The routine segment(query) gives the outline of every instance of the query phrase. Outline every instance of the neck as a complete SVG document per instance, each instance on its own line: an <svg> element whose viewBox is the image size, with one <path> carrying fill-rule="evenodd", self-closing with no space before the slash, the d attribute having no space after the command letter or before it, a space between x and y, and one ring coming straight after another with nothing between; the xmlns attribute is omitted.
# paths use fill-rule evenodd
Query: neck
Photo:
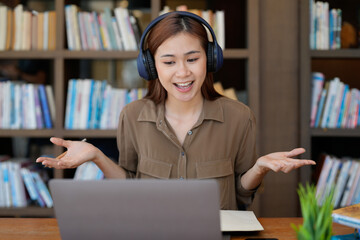
<svg viewBox="0 0 360 240"><path fill-rule="evenodd" d="M182 118L188 116L199 115L202 109L203 105L203 99L204 99L201 94L200 94L198 98L191 100L193 101L186 102L178 101L174 99L167 99L165 102L166 115L169 116L177 116Z"/></svg>

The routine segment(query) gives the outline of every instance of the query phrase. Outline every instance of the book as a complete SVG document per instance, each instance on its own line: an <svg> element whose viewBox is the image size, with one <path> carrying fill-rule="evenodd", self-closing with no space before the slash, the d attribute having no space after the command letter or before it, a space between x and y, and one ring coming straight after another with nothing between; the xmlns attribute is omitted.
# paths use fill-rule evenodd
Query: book
<svg viewBox="0 0 360 240"><path fill-rule="evenodd" d="M20 172L22 177L27 191L31 200L36 201L38 198L38 192L37 192L35 183L33 179L29 170L30 169L25 168L21 168Z"/></svg>
<svg viewBox="0 0 360 240"><path fill-rule="evenodd" d="M13 50L23 50L21 49L22 45L22 41L23 19L22 21L23 13L23 6L22 4L18 4L14 9L15 29L15 33L14 46Z"/></svg>
<svg viewBox="0 0 360 240"><path fill-rule="evenodd" d="M124 48L124 50L128 51L129 50L137 50L137 45L134 33L133 32L129 16L128 9L120 7L116 8L115 8L114 12L115 12L116 19L118 23L123 42Z"/></svg>
<svg viewBox="0 0 360 240"><path fill-rule="evenodd" d="M316 115L318 106L321 98L321 95L325 79L325 77L323 73L317 72L313 72L312 75L312 98L311 109L310 126L313 127L315 126Z"/></svg>
<svg viewBox="0 0 360 240"><path fill-rule="evenodd" d="M53 206L53 201L49 191L39 173L37 172L31 172L32 176L38 190L40 195L44 200L47 207L50 208Z"/></svg>
<svg viewBox="0 0 360 240"><path fill-rule="evenodd" d="M80 28L80 35L81 45L83 50L89 50L89 45L88 47L87 39L85 23L84 16L85 18L85 13L83 12L78 12L78 20Z"/></svg>
<svg viewBox="0 0 360 240"><path fill-rule="evenodd" d="M52 128L52 124L50 111L46 94L45 87L44 85L39 85L38 87L40 103L41 103L43 116L46 129L47 128Z"/></svg>
<svg viewBox="0 0 360 240"><path fill-rule="evenodd" d="M77 168L75 172L74 179L77 180L100 180L104 178L104 174L96 164L92 162L86 162L77 167Z"/></svg>
<svg viewBox="0 0 360 240"><path fill-rule="evenodd" d="M0 160L0 207L5 207L5 182L4 182L2 166L3 163ZM1 155L0 157L1 159Z"/></svg>
<svg viewBox="0 0 360 240"><path fill-rule="evenodd" d="M3 191L5 203L5 207L9 207L12 205L11 192L11 188L9 178L9 162L4 162L0 165L1 167L0 171L1 170L3 174L2 173L3 179L3 183L4 183L3 187Z"/></svg>
<svg viewBox="0 0 360 240"><path fill-rule="evenodd" d="M323 165L321 171L317 184L316 188L317 188L316 196L318 199L319 204L321 204L323 193L325 192L326 186L326 182L328 178L331 173L331 169L333 165L334 161L331 156L328 155L327 154Z"/></svg>
<svg viewBox="0 0 360 240"><path fill-rule="evenodd" d="M56 114L55 105L55 101L53 92L52 87L51 85L46 85L45 90L46 90L46 94L50 111L51 119L53 123L55 122Z"/></svg>
<svg viewBox="0 0 360 240"><path fill-rule="evenodd" d="M354 205L348 206L346 207L333 210L332 214L333 222L334 222L351 227L359 229L360 227L360 204L356 204Z"/></svg>
<svg viewBox="0 0 360 240"><path fill-rule="evenodd" d="M263 227L257 219L253 211L244 211L224 210L220 210L220 215L221 231L224 232L246 231L261 231L265 229Z"/></svg>
<svg viewBox="0 0 360 240"><path fill-rule="evenodd" d="M349 173L349 179L345 188L344 192L343 197L340 203L340 207L346 207L347 201L350 195L352 186L355 184L354 181L356 177L358 169L360 165L360 163L356 161L354 161L353 164L352 168L351 166L351 170Z"/></svg>
<svg viewBox="0 0 360 240"><path fill-rule="evenodd" d="M41 106L39 93L38 90L38 86L35 86L34 90L35 104L36 123L38 129L40 129L44 128L43 113Z"/></svg>
<svg viewBox="0 0 360 240"><path fill-rule="evenodd" d="M26 11L23 12L23 21L22 28L23 26L22 33L22 45L21 50L31 50L31 36L33 31L31 27L32 25L32 14L31 12L26 10Z"/></svg>
<svg viewBox="0 0 360 240"><path fill-rule="evenodd" d="M328 126L329 118L331 110L332 111L334 103L336 96L336 91L338 88L340 82L339 78L334 78L330 83L329 90L328 92L326 101L322 118L321 127L323 128L327 128Z"/></svg>
<svg viewBox="0 0 360 240"><path fill-rule="evenodd" d="M102 16L102 20L104 21L104 26L105 24L108 33L109 41L110 44L108 44L112 46L111 47L110 49L117 50L119 50L115 36L115 33L112 24L112 17L110 9L107 7L105 7L104 10L104 12Z"/></svg>
<svg viewBox="0 0 360 240"><path fill-rule="evenodd" d="M48 50L48 44L49 28L49 13L50 12L46 11L44 13L44 17L43 34L43 49L41 50Z"/></svg>
<svg viewBox="0 0 360 240"><path fill-rule="evenodd" d="M74 50L75 48L75 39L73 31L73 27L71 19L71 5L66 5L65 8L65 23L66 29L67 45L69 50Z"/></svg>
<svg viewBox="0 0 360 240"><path fill-rule="evenodd" d="M37 50L43 50L44 44L44 36L43 38L44 32L44 14L43 12L39 12L38 15L37 20L38 18L37 29Z"/></svg>
<svg viewBox="0 0 360 240"><path fill-rule="evenodd" d="M5 50L6 46L7 22L7 7L5 6L0 6L0 51L1 51Z"/></svg>
<svg viewBox="0 0 360 240"><path fill-rule="evenodd" d="M338 207L342 196L345 189L345 186L348 179L349 173L350 170L352 165L352 161L347 159L342 161L344 162L343 163L339 174L338 179L336 182L336 184L334 192L334 208L336 208Z"/></svg>
<svg viewBox="0 0 360 240"><path fill-rule="evenodd" d="M32 17L31 22L32 20L31 26L32 30L31 41L31 48L32 50L36 50L38 45L37 46L38 42L38 12L34 11L33 12Z"/></svg>
<svg viewBox="0 0 360 240"><path fill-rule="evenodd" d="M56 48L56 12L54 11L49 11L48 14L48 50L55 50Z"/></svg>
<svg viewBox="0 0 360 240"><path fill-rule="evenodd" d="M5 50L9 50L12 49L13 36L14 32L13 27L14 29L14 22L13 11L12 9L8 9L7 14L7 23L6 40L6 45Z"/></svg>

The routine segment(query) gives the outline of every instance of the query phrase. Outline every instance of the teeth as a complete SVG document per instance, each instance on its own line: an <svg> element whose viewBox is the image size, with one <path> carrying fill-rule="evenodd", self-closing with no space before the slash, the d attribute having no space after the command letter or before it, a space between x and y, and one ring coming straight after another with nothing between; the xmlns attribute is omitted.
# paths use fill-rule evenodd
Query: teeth
<svg viewBox="0 0 360 240"><path fill-rule="evenodd" d="M185 83L177 83L175 84L181 87L185 87L189 86L192 82L189 82Z"/></svg>

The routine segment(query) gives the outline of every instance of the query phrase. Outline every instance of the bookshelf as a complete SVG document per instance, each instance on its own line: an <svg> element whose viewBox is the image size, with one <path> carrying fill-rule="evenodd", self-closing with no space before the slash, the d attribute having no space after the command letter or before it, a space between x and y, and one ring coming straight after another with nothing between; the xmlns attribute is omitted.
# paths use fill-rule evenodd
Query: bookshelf
<svg viewBox="0 0 360 240"><path fill-rule="evenodd" d="M25 129L0 129L0 139L10 139L14 137L19 137L47 139L53 136L69 139L80 139L85 138L98 140L105 139L115 142L116 136L116 130L69 130L64 128L67 87L69 76L76 77L78 71L74 69L73 63L79 64L80 60L103 61L121 61L136 60L139 51L71 51L67 49L65 23L65 3L74 3L78 4L82 1L74 1L54 0L54 9L56 13L56 49L45 51L32 50L28 51L0 51L0 60L16 59L44 59L49 61L52 69L50 77L50 83L53 88L55 99L56 118L52 129L27 130ZM224 49L224 66L230 66L215 75L215 81L226 77L229 81L221 83L228 87L235 86L236 90L245 91L247 96L247 103L254 112L257 119L259 119L259 17L259 0L244 0L240 1L234 0L225 4L220 1L207 1L203 0L193 1L188 1L174 0L170 1L156 0L151 0L149 12L151 19L157 17L161 9L166 5L177 5L186 4L191 8L196 8L199 4L205 8L214 10L219 9L225 9L226 23L230 24L238 12L233 9L241 6L242 27L239 29L231 27L225 29L232 29L237 36L236 41L232 40L232 33L228 30L226 33L226 45L230 47ZM0 216L15 216L38 217L53 216L53 210L34 207L29 207L25 208L0 208ZM57 178L67 178L69 175L66 170L53 170L52 177ZM59 155L65 150L56 146L51 146L54 155ZM15 6L19 2L14 0ZM0 154L4 150L0 148ZM113 3L120 1L110 1Z"/></svg>
<svg viewBox="0 0 360 240"><path fill-rule="evenodd" d="M338 76L341 81L349 85L350 88L355 88L359 89L360 85L356 79L358 79L358 69L360 58L360 45L351 48L331 50L312 50L310 46L310 9L308 0L302 0L300 3L300 90L300 114L301 118L300 127L300 141L302 146L308 150L304 157L319 160L319 155L323 152L334 155L340 158L345 156L356 157L360 156L357 146L360 142L360 133L359 128L351 129L336 128L328 129L310 127L310 117L311 105L312 85L311 73L316 71L324 73L326 81ZM351 0L341 1L341 2L329 0L330 1L323 1L329 3L330 8L338 8L342 9L342 20L350 23L357 28L359 23L355 16L359 14L360 6L358 2ZM300 172L300 178L301 182L311 181L311 176L314 169L310 168L302 168Z"/></svg>

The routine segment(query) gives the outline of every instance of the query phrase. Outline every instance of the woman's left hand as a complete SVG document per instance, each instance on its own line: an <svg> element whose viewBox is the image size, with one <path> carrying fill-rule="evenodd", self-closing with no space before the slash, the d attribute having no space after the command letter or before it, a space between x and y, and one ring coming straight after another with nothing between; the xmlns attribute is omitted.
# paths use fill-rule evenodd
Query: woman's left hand
<svg viewBox="0 0 360 240"><path fill-rule="evenodd" d="M296 148L289 152L277 152L266 155L259 158L255 164L254 167L258 173L263 175L267 173L267 172L271 170L275 172L281 171L287 173L293 170L306 165L313 165L317 164L312 160L296 159L292 158L305 152L305 148Z"/></svg>

